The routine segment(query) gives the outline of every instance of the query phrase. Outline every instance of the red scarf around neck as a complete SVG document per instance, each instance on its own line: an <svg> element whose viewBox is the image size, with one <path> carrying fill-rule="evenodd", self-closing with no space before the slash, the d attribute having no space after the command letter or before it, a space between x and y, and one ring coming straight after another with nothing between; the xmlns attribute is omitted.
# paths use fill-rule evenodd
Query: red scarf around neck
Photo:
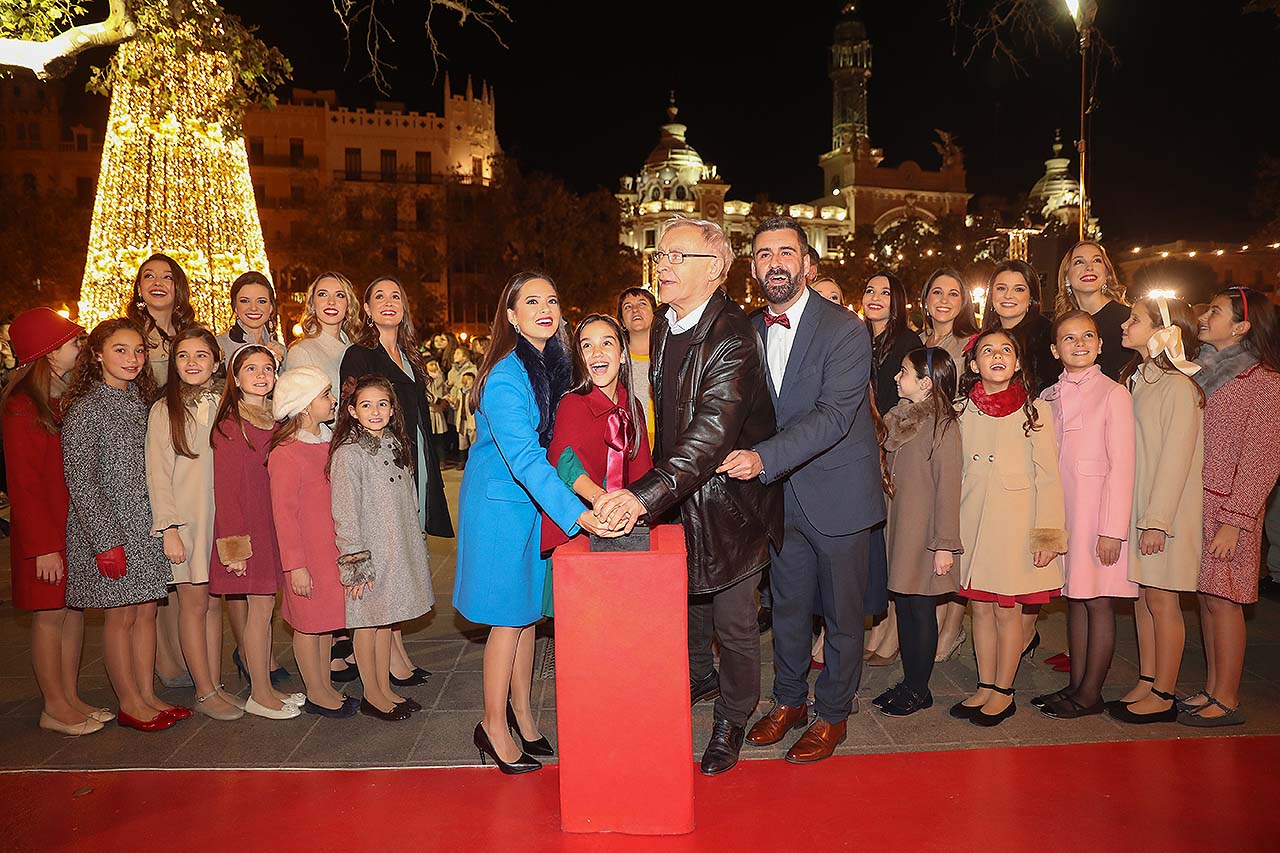
<svg viewBox="0 0 1280 853"><path fill-rule="evenodd" d="M984 414L994 417L1003 417L1011 414L1021 408L1027 400L1027 393L1021 381L1015 379L1005 390L989 395L985 390L984 383L980 380L974 385L968 397Z"/></svg>

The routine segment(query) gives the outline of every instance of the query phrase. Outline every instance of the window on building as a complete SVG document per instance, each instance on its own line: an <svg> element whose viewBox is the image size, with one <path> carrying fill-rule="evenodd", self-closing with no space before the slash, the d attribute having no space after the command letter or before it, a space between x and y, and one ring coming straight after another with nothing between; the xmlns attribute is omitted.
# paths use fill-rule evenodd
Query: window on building
<svg viewBox="0 0 1280 853"><path fill-rule="evenodd" d="M292 166L301 166L304 158L304 141L300 138L290 138L289 142L290 148L290 162Z"/></svg>
<svg viewBox="0 0 1280 853"><path fill-rule="evenodd" d="M675 195L676 199L682 201L687 198L687 191L685 187L681 185L676 187L675 191Z"/></svg>
<svg viewBox="0 0 1280 853"><path fill-rule="evenodd" d="M483 178L483 169L484 163L483 158L477 157L472 157L472 177L478 180Z"/></svg>
<svg viewBox="0 0 1280 853"><path fill-rule="evenodd" d="M659 200L661 196L661 192L659 188L655 186L652 189L650 193L650 200Z"/></svg>
<svg viewBox="0 0 1280 853"><path fill-rule="evenodd" d="M380 159L381 179L384 181L394 182L396 178L397 166L397 155L395 150L391 149L382 149L380 153Z"/></svg>
<svg viewBox="0 0 1280 853"><path fill-rule="evenodd" d="M75 147L77 152L87 152L89 149L89 134L86 132L77 132L75 135Z"/></svg>
<svg viewBox="0 0 1280 853"><path fill-rule="evenodd" d="M656 248L656 229L646 229L644 233L644 243L646 249L652 249Z"/></svg>
<svg viewBox="0 0 1280 853"><path fill-rule="evenodd" d="M77 177L75 181L75 191L77 201L84 203L92 202L94 198L95 187L93 178L89 177Z"/></svg>
<svg viewBox="0 0 1280 853"><path fill-rule="evenodd" d="M250 165L262 165L265 160L265 147L263 138L259 137L250 137L248 141L248 153Z"/></svg>
<svg viewBox="0 0 1280 853"><path fill-rule="evenodd" d="M301 207L305 206L306 200L306 191L304 186L295 184L290 187L290 200L293 207Z"/></svg>
<svg viewBox="0 0 1280 853"><path fill-rule="evenodd" d="M265 185L256 182L253 186L254 188L255 201L260 208L263 205L266 199Z"/></svg>
<svg viewBox="0 0 1280 853"><path fill-rule="evenodd" d="M345 149L345 174L347 180L360 181L362 176L362 152L360 148L353 148L349 147Z"/></svg>
<svg viewBox="0 0 1280 853"><path fill-rule="evenodd" d="M432 161L431 152L419 151L415 153L415 171L417 183L430 183L432 172Z"/></svg>
<svg viewBox="0 0 1280 853"><path fill-rule="evenodd" d="M415 201L415 219L417 229L421 231L430 230L432 215L432 200L428 198L420 198Z"/></svg>

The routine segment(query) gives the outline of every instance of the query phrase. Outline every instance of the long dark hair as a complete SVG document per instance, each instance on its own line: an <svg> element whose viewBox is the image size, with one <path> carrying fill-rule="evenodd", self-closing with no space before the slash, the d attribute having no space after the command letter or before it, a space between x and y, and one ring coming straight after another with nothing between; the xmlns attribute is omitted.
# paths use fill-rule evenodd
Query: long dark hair
<svg viewBox="0 0 1280 853"><path fill-rule="evenodd" d="M210 436L210 443L213 447L214 436L219 434L226 438L231 438L224 430L224 425L227 420L235 421L241 436L248 444L248 437L244 431L243 420L240 414L239 405L244 399L244 395L235 379L239 369L248 356L257 353L268 355L273 365L277 365L275 354L266 345L250 344L241 347L233 354L227 366L227 377L222 396L214 421L214 426Z"/></svg>
<svg viewBox="0 0 1280 853"><path fill-rule="evenodd" d="M275 340L277 332L278 306L275 290L267 276L260 272L251 270L237 277L231 286L229 296L233 314L237 297L240 291L248 285L259 285L265 287L269 294L270 300L270 314L265 328L267 340ZM244 344L247 340L237 318L233 323L228 332L228 336L235 344Z"/></svg>
<svg viewBox="0 0 1280 853"><path fill-rule="evenodd" d="M1198 321L1194 310L1187 301L1176 298L1165 298L1166 306L1172 324L1180 329L1183 346L1187 360L1194 360L1199 354L1201 343L1198 336ZM1164 323L1156 297L1145 297L1135 301L1131 309L1144 309L1155 328L1164 328ZM1136 352L1129 362L1121 371L1120 378L1121 384L1127 384L1135 376L1146 359L1146 352ZM1152 362L1163 372L1181 374L1162 351ZM1192 381L1200 396L1200 404L1204 404L1204 394L1199 384Z"/></svg>
<svg viewBox="0 0 1280 853"><path fill-rule="evenodd" d="M935 445L941 430L958 422L958 414L955 404L957 389L956 365L946 350L940 347L921 347L910 352L906 356L915 372L916 379L930 378L931 384L929 402L934 414L934 437Z"/></svg>
<svg viewBox="0 0 1280 853"><path fill-rule="evenodd" d="M1024 433L1029 436L1031 432L1040 428L1037 411L1034 405L1036 397L1033 385L1029 383L1024 361L1024 352L1018 335L1014 334L1012 330L997 327L984 329L978 336L966 353L966 369L959 382L961 395L967 399L981 379L977 371L977 354L984 339L996 335L1002 335L1011 343L1017 365L1010 383L1019 382L1026 391L1026 397L1022 408L1025 417Z"/></svg>
<svg viewBox="0 0 1280 853"><path fill-rule="evenodd" d="M627 411L633 428L628 441L628 457L635 460L640 446L640 436L646 420L642 406L631 388L631 361L623 328L612 316L595 313L587 316L577 325L573 339L573 386L570 392L587 396L596 388L582 354L581 339L584 330L590 323L603 322L610 326L617 340L620 352L618 384L625 389L627 400Z"/></svg>
<svg viewBox="0 0 1280 853"><path fill-rule="evenodd" d="M890 296L889 313L884 330L878 336L874 333L871 321L867 320L868 329L872 331L873 377L881 365L885 355L891 351L898 336L908 331L908 322L907 295L904 285L897 276L887 271L878 271L869 276L864 286L864 297L866 287L874 278L883 277L889 282Z"/></svg>
<svg viewBox="0 0 1280 853"><path fill-rule="evenodd" d="M54 374L47 357L43 356L15 370L12 377L0 392L0 411L4 410L11 397L22 394L29 398L35 410L35 417L38 425L49 434L55 435L60 434L62 406L53 402L52 389Z"/></svg>
<svg viewBox="0 0 1280 853"><path fill-rule="evenodd" d="M146 338L142 330L133 320L126 318L112 318L99 323L90 333L86 344L79 354L74 371L74 378L63 400L63 413L68 412L98 385L104 383L103 368L97 357L102 351L108 339L120 331L129 331L139 335L145 347ZM157 395L158 389L151 371L145 366L131 383L144 403L150 404Z"/></svg>
<svg viewBox="0 0 1280 853"><path fill-rule="evenodd" d="M171 444L177 455L192 459L198 458L198 454L192 450L187 439L187 428L194 418L184 399L185 385L178 374L177 349L180 344L188 340L201 339L210 349L214 363L214 374L221 357L221 351L215 336L202 326L190 326L177 333L172 340L165 387L163 397L169 420Z"/></svg>
<svg viewBox="0 0 1280 853"><path fill-rule="evenodd" d="M1232 320L1236 323L1248 320L1250 327L1240 341L1240 346L1272 371L1280 372L1280 313L1267 296L1251 288L1243 287L1229 287L1217 294L1229 298L1232 308Z"/></svg>
<svg viewBox="0 0 1280 853"><path fill-rule="evenodd" d="M958 339L966 339L979 331L974 315L974 308L969 291L965 288L963 275L952 267L943 267L935 270L928 276L921 291L920 302L924 326L932 334L933 322L927 310L927 297L936 280L945 276L954 279L958 284L962 299L961 309L955 314L952 327L952 335Z"/></svg>
<svg viewBox="0 0 1280 853"><path fill-rule="evenodd" d="M1042 289L1039 275L1027 262L1015 259L1008 259L997 264L989 277L984 301L983 322L983 331L1002 327L1000 318L993 305L993 289L997 277L1001 272L1012 271L1018 273L1027 284L1030 299L1027 314L1020 323L1039 316L1041 312Z"/></svg>
<svg viewBox="0 0 1280 853"><path fill-rule="evenodd" d="M401 469L412 470L414 463L410 455L410 445L405 426L404 416L391 381L380 374L367 374L353 380L351 390L343 395L345 404L340 405L330 445L326 468L326 478L331 475L333 457L338 447L357 442L364 429L349 409L355 408L360 393L370 388L378 388L386 394L391 403L391 417L384 431L390 431L396 442L394 457L395 464Z"/></svg>
<svg viewBox="0 0 1280 853"><path fill-rule="evenodd" d="M506 284L499 298L490 333L490 344L479 370L470 400L471 411L476 411L480 405L487 378L496 364L516 349L520 334L514 325L508 320L506 312L514 309L523 287L532 280L544 280L555 290L556 286L552 278L545 273L530 270L517 273ZM555 334L566 354L570 347L563 317Z"/></svg>
<svg viewBox="0 0 1280 853"><path fill-rule="evenodd" d="M172 274L174 287L174 300L171 322L176 333L195 323L194 309L191 303L191 294L189 281L185 272L178 262L169 256L161 253L153 253L140 265L136 274L132 295L126 306L125 315L142 331L145 344L152 330L156 332L164 342L169 340L169 335L157 325L141 296L141 284L143 268L152 261L161 261L169 265Z"/></svg>
<svg viewBox="0 0 1280 853"><path fill-rule="evenodd" d="M365 306L366 320L364 328L355 344L375 351L381 344L380 333L367 307L372 294L379 283L388 282L396 286L401 296L402 308L402 317L397 330L397 345L409 363L417 381L426 382L425 364L418 347L417 338L405 289L399 280L391 276L378 276L371 281L364 291L361 305ZM346 400L346 390L344 386L342 398Z"/></svg>

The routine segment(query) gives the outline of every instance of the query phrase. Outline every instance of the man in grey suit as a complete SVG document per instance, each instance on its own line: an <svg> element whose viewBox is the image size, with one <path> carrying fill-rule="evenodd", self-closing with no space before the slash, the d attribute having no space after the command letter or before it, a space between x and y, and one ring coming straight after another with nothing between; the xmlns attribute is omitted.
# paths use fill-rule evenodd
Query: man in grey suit
<svg viewBox="0 0 1280 853"><path fill-rule="evenodd" d="M828 757L843 740L862 669L864 592L868 581L869 529L885 519L879 451L868 399L872 351L868 331L856 315L814 293L806 284L811 263L805 231L790 217L774 217L761 224L753 237L753 271L769 305L751 317L765 344L770 391L776 411L778 433L748 449L733 451L718 469L732 477L784 483L785 527L782 548L771 547L771 579L775 673L772 710L755 724L746 739L757 746L778 743L790 730L805 727L813 608L817 599L826 623L825 666L815 685L816 719L786 754L791 763L810 763Z"/></svg>

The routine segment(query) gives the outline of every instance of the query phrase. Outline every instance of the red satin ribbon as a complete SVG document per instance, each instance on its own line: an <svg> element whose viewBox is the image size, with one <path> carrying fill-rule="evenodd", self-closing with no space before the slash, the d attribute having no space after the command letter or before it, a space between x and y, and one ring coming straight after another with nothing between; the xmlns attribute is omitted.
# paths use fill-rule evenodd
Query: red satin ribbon
<svg viewBox="0 0 1280 853"><path fill-rule="evenodd" d="M620 406L607 414L606 448L607 446L605 488L610 491L624 488L626 484L626 471L628 459L627 451L632 433L632 425L628 412Z"/></svg>

